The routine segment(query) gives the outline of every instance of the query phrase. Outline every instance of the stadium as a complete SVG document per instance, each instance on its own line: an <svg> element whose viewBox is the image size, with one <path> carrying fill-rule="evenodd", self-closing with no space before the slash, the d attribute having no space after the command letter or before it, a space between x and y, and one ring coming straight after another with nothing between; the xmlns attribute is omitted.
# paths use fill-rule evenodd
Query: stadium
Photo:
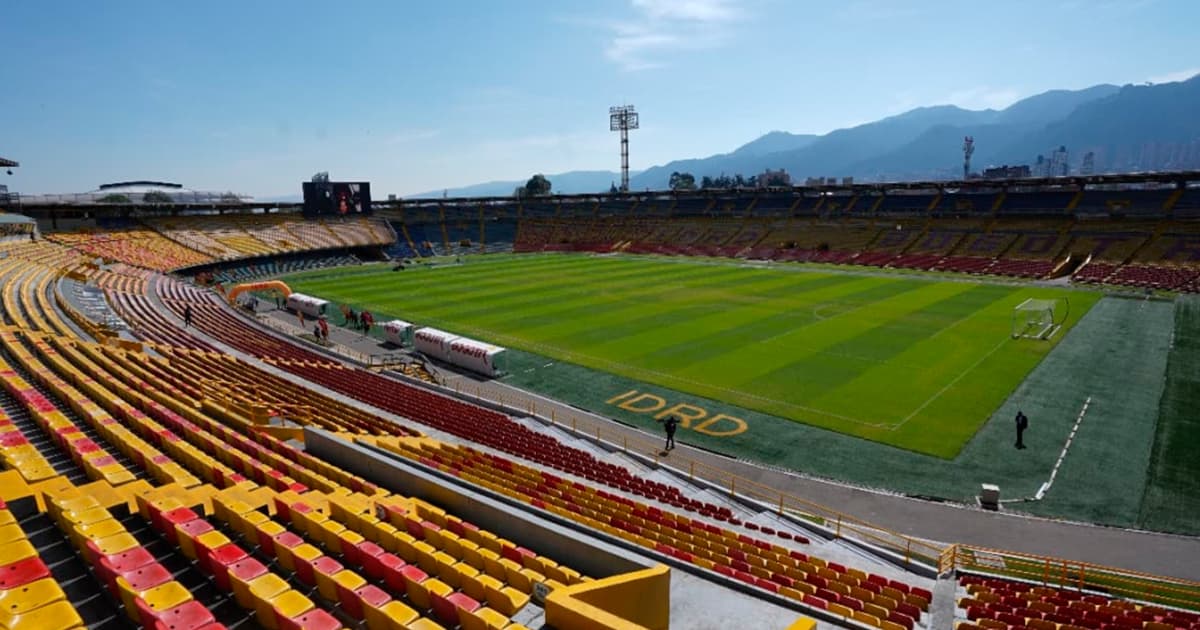
<svg viewBox="0 0 1200 630"><path fill-rule="evenodd" d="M516 197L371 200L367 182L305 182L305 203L261 203L234 193L195 193L175 184L132 181L80 196L5 197L0 342L0 445L3 543L0 624L7 628L558 628L1038 628L1200 629L1200 459L1195 457L1200 290L1200 172ZM677 448L663 450L663 422L678 419ZM1018 412L1030 419L1023 436L1013 425Z"/></svg>

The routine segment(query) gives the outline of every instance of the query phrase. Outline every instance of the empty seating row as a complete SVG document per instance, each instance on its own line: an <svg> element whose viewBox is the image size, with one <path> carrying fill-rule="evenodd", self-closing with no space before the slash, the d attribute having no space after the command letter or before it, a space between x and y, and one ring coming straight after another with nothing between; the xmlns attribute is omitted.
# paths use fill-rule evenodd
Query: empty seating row
<svg viewBox="0 0 1200 630"><path fill-rule="evenodd" d="M414 460L610 534L776 593L783 593L809 605L833 611L880 627L893 628L891 624L910 629L919 621L932 596L931 592L824 560L804 552L742 534L571 481L469 447L451 445L428 439L385 438L358 438ZM781 531L782 538L806 545L807 539Z"/></svg>
<svg viewBox="0 0 1200 630"><path fill-rule="evenodd" d="M961 576L959 582L967 590L967 596L959 599L958 607L969 623L960 624L958 628L1007 628L1015 626L1040 630L1074 630L1078 629L1105 630L1183 630L1200 628L1200 614L1111 598L1102 595L970 574Z"/></svg>
<svg viewBox="0 0 1200 630"><path fill-rule="evenodd" d="M0 627L11 630L82 629L85 624L75 609L67 600L66 595L6 504L0 500Z"/></svg>

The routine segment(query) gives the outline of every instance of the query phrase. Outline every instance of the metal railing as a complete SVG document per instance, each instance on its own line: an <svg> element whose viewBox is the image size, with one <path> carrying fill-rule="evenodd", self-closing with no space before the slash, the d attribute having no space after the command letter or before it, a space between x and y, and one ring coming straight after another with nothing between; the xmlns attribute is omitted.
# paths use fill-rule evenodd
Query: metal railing
<svg viewBox="0 0 1200 630"><path fill-rule="evenodd" d="M1059 589L1093 592L1113 597L1137 600L1200 611L1200 582L1166 577L1083 562L1017 552L956 544L946 548L939 559L939 574L953 570L1021 580Z"/></svg>

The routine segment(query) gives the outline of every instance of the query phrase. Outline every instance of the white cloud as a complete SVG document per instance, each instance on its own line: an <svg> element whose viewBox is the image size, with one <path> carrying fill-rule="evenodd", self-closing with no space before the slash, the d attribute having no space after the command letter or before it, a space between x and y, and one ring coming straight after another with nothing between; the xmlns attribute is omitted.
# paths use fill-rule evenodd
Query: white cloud
<svg viewBox="0 0 1200 630"><path fill-rule="evenodd" d="M1002 109L1012 104L1021 98L1021 94L1016 89L981 86L953 92L943 101L967 109Z"/></svg>
<svg viewBox="0 0 1200 630"><path fill-rule="evenodd" d="M1190 79L1200 73L1200 67L1193 67L1188 69L1171 72L1151 77L1146 81L1156 84L1178 82Z"/></svg>
<svg viewBox="0 0 1200 630"><path fill-rule="evenodd" d="M678 19L704 22L723 21L733 18L736 14L733 8L727 0L632 0L633 7L654 19Z"/></svg>
<svg viewBox="0 0 1200 630"><path fill-rule="evenodd" d="M726 44L732 36L732 27L745 13L744 7L739 7L734 0L630 0L635 15L629 21L601 23L611 35L604 49L604 56L626 71L646 70L666 66L669 55L682 51L714 48Z"/></svg>

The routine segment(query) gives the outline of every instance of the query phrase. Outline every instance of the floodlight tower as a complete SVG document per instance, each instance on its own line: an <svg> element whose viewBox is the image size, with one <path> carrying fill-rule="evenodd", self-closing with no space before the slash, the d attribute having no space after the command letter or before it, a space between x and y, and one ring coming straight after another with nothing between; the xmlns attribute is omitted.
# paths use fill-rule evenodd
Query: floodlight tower
<svg viewBox="0 0 1200 630"><path fill-rule="evenodd" d="M969 178L970 168L970 161L974 151L974 143L973 136L965 136L962 148L964 158L963 169L963 180L965 181Z"/></svg>
<svg viewBox="0 0 1200 630"><path fill-rule="evenodd" d="M633 105L610 106L610 131L620 131L621 159L621 192L629 192L628 131L640 128L638 116Z"/></svg>

